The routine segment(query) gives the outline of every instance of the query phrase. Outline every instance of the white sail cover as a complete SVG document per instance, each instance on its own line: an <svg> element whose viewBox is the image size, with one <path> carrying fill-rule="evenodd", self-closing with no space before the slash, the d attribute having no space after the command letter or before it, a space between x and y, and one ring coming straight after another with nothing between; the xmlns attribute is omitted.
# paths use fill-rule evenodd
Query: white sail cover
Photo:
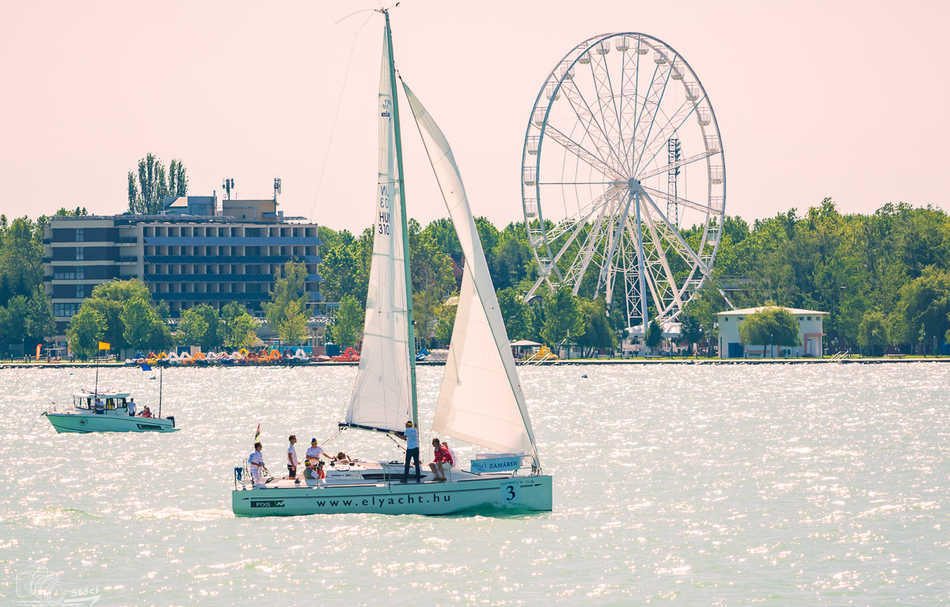
<svg viewBox="0 0 950 607"><path fill-rule="evenodd" d="M404 430L406 420L411 419L410 371L405 264L401 220L402 194L395 164L395 123L389 42L390 31L386 28L384 38L379 93L377 213L374 222L374 244L369 279L363 337L359 368L345 424L380 430Z"/></svg>
<svg viewBox="0 0 950 607"><path fill-rule="evenodd" d="M534 436L507 335L481 244L453 154L442 132L411 90L402 83L464 254L465 262L458 309L433 425L434 431L492 449L530 454L537 461Z"/></svg>

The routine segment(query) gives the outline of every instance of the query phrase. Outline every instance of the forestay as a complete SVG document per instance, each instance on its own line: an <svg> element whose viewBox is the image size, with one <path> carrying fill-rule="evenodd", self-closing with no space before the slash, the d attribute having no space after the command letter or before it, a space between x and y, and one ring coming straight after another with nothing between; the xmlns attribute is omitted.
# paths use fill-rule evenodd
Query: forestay
<svg viewBox="0 0 950 607"><path fill-rule="evenodd" d="M402 227L400 219L403 200L396 158L395 113L391 72L389 31L388 26L384 38L379 93L377 214L374 223L374 242L368 288L360 364L346 419L347 425L380 430L402 430L407 419L411 419L411 398L406 277Z"/></svg>
<svg viewBox="0 0 950 607"><path fill-rule="evenodd" d="M461 246L465 260L459 304L433 425L434 430L475 444L503 451L531 454L536 467L540 467L533 432L510 346L485 258L458 169L448 143L440 129L407 85L402 83Z"/></svg>

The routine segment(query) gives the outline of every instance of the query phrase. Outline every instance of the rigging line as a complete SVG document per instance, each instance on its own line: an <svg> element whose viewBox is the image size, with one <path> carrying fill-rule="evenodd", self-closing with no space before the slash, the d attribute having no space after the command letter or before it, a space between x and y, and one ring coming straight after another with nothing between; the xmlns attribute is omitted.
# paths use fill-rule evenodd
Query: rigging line
<svg viewBox="0 0 950 607"><path fill-rule="evenodd" d="M364 9L354 12L342 18L336 22L338 24L352 16L364 12L370 12L354 34L352 44L350 48L344 73L344 78L337 101L336 107L330 129L330 134L321 164L313 200L313 218L317 217L317 208L324 182L328 161L335 137L343 100L350 74L355 53L360 36L372 17L376 9Z"/></svg>
<svg viewBox="0 0 950 607"><path fill-rule="evenodd" d="M380 12L380 9L364 8L366 9L361 9L354 11L335 21L333 25L338 25L351 17L364 12Z"/></svg>

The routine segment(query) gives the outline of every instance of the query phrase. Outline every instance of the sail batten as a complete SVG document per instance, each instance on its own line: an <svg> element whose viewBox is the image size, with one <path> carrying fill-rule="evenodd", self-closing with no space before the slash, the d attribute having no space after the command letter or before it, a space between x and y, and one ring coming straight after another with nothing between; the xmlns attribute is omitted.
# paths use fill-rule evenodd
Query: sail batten
<svg viewBox="0 0 950 607"><path fill-rule="evenodd" d="M433 425L434 430L475 444L507 452L521 452L531 455L536 469L540 468L534 435L510 346L482 247L457 166L446 138L419 100L403 81L403 87L464 254L465 263L457 313Z"/></svg>
<svg viewBox="0 0 950 607"><path fill-rule="evenodd" d="M407 419L414 418L413 356L412 351L410 293L407 281L404 198L398 127L398 114L390 35L388 16L383 41L378 100L378 177L373 249L367 295L360 363L344 426L379 431L401 431Z"/></svg>

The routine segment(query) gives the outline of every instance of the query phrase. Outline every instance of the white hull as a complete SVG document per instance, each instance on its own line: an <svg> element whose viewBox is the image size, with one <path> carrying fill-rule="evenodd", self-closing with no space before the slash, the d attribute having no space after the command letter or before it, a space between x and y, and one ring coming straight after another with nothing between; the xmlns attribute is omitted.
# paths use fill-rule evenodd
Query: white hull
<svg viewBox="0 0 950 607"><path fill-rule="evenodd" d="M232 491L232 508L235 514L245 516L280 516L355 513L442 515L468 511L495 510L520 511L552 511L552 477L546 475L520 476L502 475L467 475L462 479L443 482L401 483L397 481L357 484L321 485L313 483L309 485L243 488Z"/></svg>
<svg viewBox="0 0 950 607"><path fill-rule="evenodd" d="M126 415L70 412L68 413L45 413L50 422L58 433L124 432L171 432L176 431L174 418L154 418L134 417Z"/></svg>

